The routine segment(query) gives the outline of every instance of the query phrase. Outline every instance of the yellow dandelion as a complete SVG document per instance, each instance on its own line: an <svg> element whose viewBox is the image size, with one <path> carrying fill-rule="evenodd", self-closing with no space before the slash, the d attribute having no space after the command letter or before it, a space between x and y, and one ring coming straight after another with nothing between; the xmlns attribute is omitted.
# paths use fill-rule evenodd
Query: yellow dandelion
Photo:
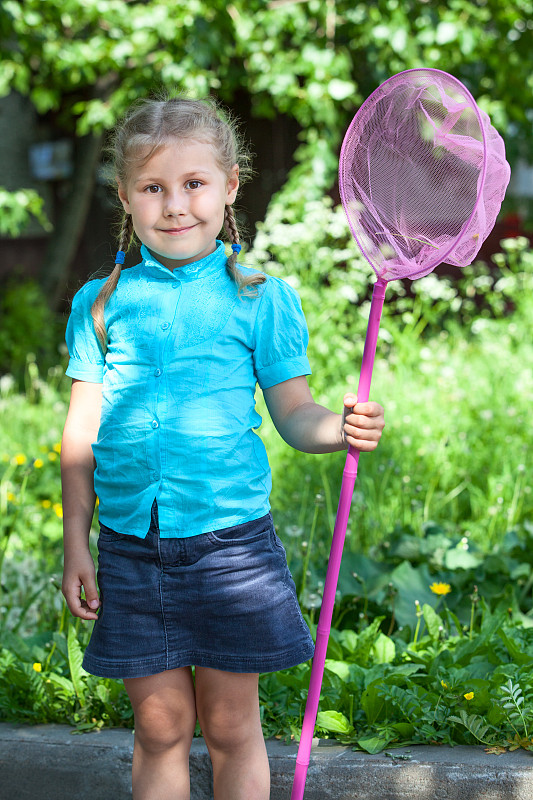
<svg viewBox="0 0 533 800"><path fill-rule="evenodd" d="M53 509L56 514L58 518L62 519L63 517L63 511L62 506L60 503L56 503L53 505Z"/></svg>
<svg viewBox="0 0 533 800"><path fill-rule="evenodd" d="M472 700L474 697L474 692L469 692L464 694L464 698L468 701Z"/></svg>
<svg viewBox="0 0 533 800"><path fill-rule="evenodd" d="M58 457L57 453L52 451L48 453L48 457L49 461L54 462L56 461Z"/></svg>
<svg viewBox="0 0 533 800"><path fill-rule="evenodd" d="M38 662L34 662L36 663L33 663L33 668L36 672L40 673L42 670L42 664Z"/></svg>
<svg viewBox="0 0 533 800"><path fill-rule="evenodd" d="M44 465L44 463L42 459L40 458L36 458L33 463L34 468L39 469L43 467Z"/></svg>
<svg viewBox="0 0 533 800"><path fill-rule="evenodd" d="M53 451L59 454L60 452L61 454L61 443L59 442L55 444L54 443L52 450L53 448Z"/></svg>
<svg viewBox="0 0 533 800"><path fill-rule="evenodd" d="M12 492L8 492L7 495L7 499L8 501L13 503L16 501L16 497L14 493Z"/></svg>
<svg viewBox="0 0 533 800"><path fill-rule="evenodd" d="M431 591L437 595L441 596L446 595L451 592L451 587L449 584L441 582L435 582L429 587Z"/></svg>
<svg viewBox="0 0 533 800"><path fill-rule="evenodd" d="M50 500L48 499L46 499L41 501L41 506L46 509L47 509L51 508L52 504Z"/></svg>
<svg viewBox="0 0 533 800"><path fill-rule="evenodd" d="M441 686L446 689L448 688L448 684L443 680L441 680Z"/></svg>
<svg viewBox="0 0 533 800"><path fill-rule="evenodd" d="M25 464L27 460L26 456L21 453L17 453L13 458L13 463L16 465L20 466Z"/></svg>

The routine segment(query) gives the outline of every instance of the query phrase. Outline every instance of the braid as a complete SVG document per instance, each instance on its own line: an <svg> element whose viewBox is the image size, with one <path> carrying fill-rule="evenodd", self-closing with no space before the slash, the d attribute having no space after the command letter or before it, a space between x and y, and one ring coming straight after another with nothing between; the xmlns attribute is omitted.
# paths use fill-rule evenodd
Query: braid
<svg viewBox="0 0 533 800"><path fill-rule="evenodd" d="M228 235L231 244L239 244L240 242L239 235L232 206L226 204L224 215L224 227ZM238 253L233 251L227 260L227 268L230 275L240 288L240 280L242 276L237 266L237 261Z"/></svg>
<svg viewBox="0 0 533 800"><path fill-rule="evenodd" d="M125 214L123 220L119 236L119 243L118 250L123 252L127 252L131 243L133 235L133 225L132 218L130 214Z"/></svg>
<svg viewBox="0 0 533 800"><path fill-rule="evenodd" d="M237 264L238 252L233 251L227 260L227 270L230 276L238 286L239 292L252 296L257 293L256 287L266 281L266 277L260 273L249 276L245 276L239 269ZM232 206L226 204L224 216L224 228L228 235L231 244L240 244L240 240L237 226Z"/></svg>
<svg viewBox="0 0 533 800"><path fill-rule="evenodd" d="M104 312L106 304L116 288L122 271L123 255L129 249L133 235L133 227L131 215L125 214L123 220L119 236L119 246L115 265L113 270L102 287L91 308L91 313L96 334L104 353L107 351L107 334L104 317ZM122 256L118 255L122 252Z"/></svg>

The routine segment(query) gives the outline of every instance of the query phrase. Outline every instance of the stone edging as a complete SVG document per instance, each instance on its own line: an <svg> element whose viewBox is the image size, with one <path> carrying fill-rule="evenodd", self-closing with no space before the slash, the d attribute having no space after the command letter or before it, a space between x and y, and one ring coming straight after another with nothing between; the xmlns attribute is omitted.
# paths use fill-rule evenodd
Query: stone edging
<svg viewBox="0 0 533 800"><path fill-rule="evenodd" d="M445 747L415 746L390 751L394 758L384 754L370 755L324 741L315 741L306 785L305 800L533 800L533 754L522 750L498 756L486 754L482 747ZM131 759L133 744L132 731L113 729L74 736L71 727L59 725L30 726L3 723L0 727L0 800L129 800ZM277 741L267 741L272 777L271 800L289 800L297 748ZM204 740L196 739L191 754L191 800L211 800L211 771Z"/></svg>

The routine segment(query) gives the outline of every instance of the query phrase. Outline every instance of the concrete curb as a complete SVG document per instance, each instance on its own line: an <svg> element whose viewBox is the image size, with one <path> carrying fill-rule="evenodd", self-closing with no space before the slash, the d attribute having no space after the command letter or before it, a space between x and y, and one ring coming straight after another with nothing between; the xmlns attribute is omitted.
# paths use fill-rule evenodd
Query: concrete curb
<svg viewBox="0 0 533 800"><path fill-rule="evenodd" d="M444 747L416 746L392 751L396 759L384 754L370 755L324 741L317 741L314 746L307 780L305 800L530 800L533 796L533 754L522 750L500 756L487 755L482 747ZM89 734L73 735L71 727L59 725L30 726L2 723L0 727L0 800L127 800L131 799L130 776L133 737L130 730L111 729ZM267 745L272 777L271 800L290 800L297 747L268 740ZM191 800L212 800L210 763L204 741L198 738L193 744L190 762L191 772ZM403 755L411 756L406 760L398 757Z"/></svg>

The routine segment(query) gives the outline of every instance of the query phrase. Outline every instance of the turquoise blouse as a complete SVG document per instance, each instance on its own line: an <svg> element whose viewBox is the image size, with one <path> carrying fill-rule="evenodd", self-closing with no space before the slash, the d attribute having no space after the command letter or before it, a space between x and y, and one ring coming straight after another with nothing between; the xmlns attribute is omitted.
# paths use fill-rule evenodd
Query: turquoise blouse
<svg viewBox="0 0 533 800"><path fill-rule="evenodd" d="M146 248L141 246L142 263L124 270L105 311L109 347L104 358L90 316L90 308L105 279L91 280L75 294L66 334L70 359L66 374L73 378L102 384L102 414L97 441L92 445L96 464L94 483L98 497L100 521L115 531L144 538L149 528L152 503L157 498L161 537L187 537L249 521L268 513L271 475L265 448L255 430L262 424L254 402L256 383L263 389L310 372L306 349L309 335L297 293L284 281L270 276L258 289L257 297L239 296L234 281L227 275L225 246L218 241L216 250L206 258L172 271L157 262Z"/></svg>

